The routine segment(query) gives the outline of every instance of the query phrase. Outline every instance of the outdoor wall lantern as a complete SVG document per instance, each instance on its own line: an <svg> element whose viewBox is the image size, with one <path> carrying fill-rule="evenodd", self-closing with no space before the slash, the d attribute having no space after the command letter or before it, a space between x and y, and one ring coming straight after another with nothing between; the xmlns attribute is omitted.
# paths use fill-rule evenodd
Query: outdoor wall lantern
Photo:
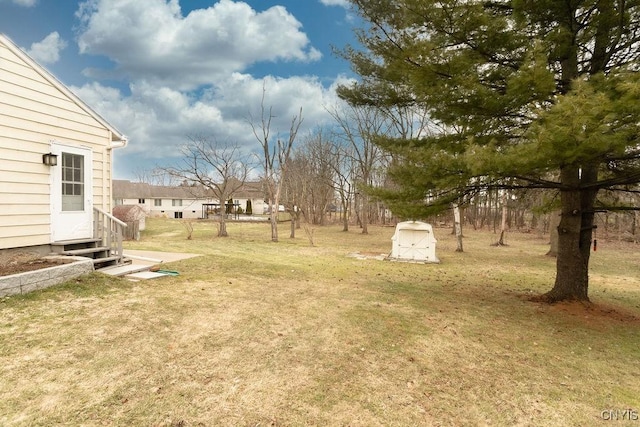
<svg viewBox="0 0 640 427"><path fill-rule="evenodd" d="M57 157L59 157L55 154L49 153L45 154L43 154L43 164L50 166L56 166L57 164Z"/></svg>

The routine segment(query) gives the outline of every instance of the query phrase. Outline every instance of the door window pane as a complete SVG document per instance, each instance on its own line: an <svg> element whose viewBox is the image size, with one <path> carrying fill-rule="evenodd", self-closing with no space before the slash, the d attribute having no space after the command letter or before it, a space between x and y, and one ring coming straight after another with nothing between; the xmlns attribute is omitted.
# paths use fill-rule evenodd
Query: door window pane
<svg viewBox="0 0 640 427"><path fill-rule="evenodd" d="M84 156L68 153L62 153L62 163L61 167L62 171L62 211L84 211Z"/></svg>

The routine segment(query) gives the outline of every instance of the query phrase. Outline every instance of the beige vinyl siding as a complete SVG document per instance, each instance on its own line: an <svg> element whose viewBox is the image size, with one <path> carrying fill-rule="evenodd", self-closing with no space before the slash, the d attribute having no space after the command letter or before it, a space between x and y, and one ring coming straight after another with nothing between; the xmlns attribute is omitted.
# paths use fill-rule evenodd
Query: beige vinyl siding
<svg viewBox="0 0 640 427"><path fill-rule="evenodd" d="M0 248L5 248L43 243L43 234L48 240L50 232L49 179L49 167L42 164L42 153L48 151L48 144L41 144L4 137L8 129L0 126L0 130L3 134L0 139Z"/></svg>
<svg viewBox="0 0 640 427"><path fill-rule="evenodd" d="M102 209L110 213L112 208L111 195L111 159L110 155L111 151L105 149L99 152L94 150L93 155L93 172L94 206Z"/></svg>
<svg viewBox="0 0 640 427"><path fill-rule="evenodd" d="M23 127L29 124L37 124L41 130L54 137L67 138L72 137L78 142L84 142L94 137L102 138L106 138L108 132L104 129L96 128L97 123L85 123L80 120L84 119L91 119L87 116L83 117L77 112L70 112L66 110L57 110L55 106L44 104L39 104L30 99L26 99L3 94L3 98L0 104L0 115L2 115L12 122L16 123L16 127ZM69 115L71 117L54 116L50 114L55 111ZM20 105L7 105L6 102L13 102ZM33 110L40 107L42 111Z"/></svg>
<svg viewBox="0 0 640 427"><path fill-rule="evenodd" d="M0 136L0 140L6 140L6 144L0 143L0 158L4 161L24 162L39 165L42 163L42 159L41 155L38 155L43 149L48 148L48 144L35 144L18 140L14 138L11 139Z"/></svg>
<svg viewBox="0 0 640 427"><path fill-rule="evenodd" d="M10 191L5 194L0 193L2 196L2 200L0 200L0 206L8 207L12 205L17 205L24 209L25 205L32 206L44 205L48 210L49 200L48 193L44 199L42 194L31 194L27 193L19 194L14 191ZM3 213L7 213L7 210L3 208Z"/></svg>
<svg viewBox="0 0 640 427"><path fill-rule="evenodd" d="M19 175L21 174L25 175L25 182L29 182L40 181L33 175L40 175L48 177L48 168L45 169L45 165L42 164L42 153L28 153L26 157L38 157L39 163L29 160L30 161L9 160L3 159L0 168L0 174L5 173L7 174L7 179L12 179L13 174Z"/></svg>
<svg viewBox="0 0 640 427"><path fill-rule="evenodd" d="M2 240L11 238L12 239L18 238L22 236L29 236L35 238L43 233L46 233L49 228L49 224L33 224L27 223L19 228L17 227L0 227L0 238ZM22 244L17 246L23 246Z"/></svg>
<svg viewBox="0 0 640 427"><path fill-rule="evenodd" d="M93 182L94 206L107 210L111 209L111 153L108 148L112 137L110 129L60 88L57 82L52 83L36 69L0 41L0 249L46 244L51 242L50 192L59 190L50 188L51 168L42 164L42 154L49 152L52 141L71 146L82 146L91 148L93 153Z"/></svg>
<svg viewBox="0 0 640 427"><path fill-rule="evenodd" d="M20 248L25 247L43 245L42 240L41 233L34 235L27 234L27 230L25 230L25 233L19 236L15 237L4 237L0 238L0 249L9 248Z"/></svg>
<svg viewBox="0 0 640 427"><path fill-rule="evenodd" d="M6 215L2 217L2 224L4 228L10 229L14 227L21 226L32 226L34 225L39 226L41 225L45 227L49 225L49 215L36 215L33 214L29 215Z"/></svg>
<svg viewBox="0 0 640 427"><path fill-rule="evenodd" d="M9 216L24 215L25 217L23 222L28 223L26 216L39 215L49 215L50 212L48 211L49 207L48 202L46 205L42 203L37 204L18 203L8 204L2 205L2 223L0 223L0 227L5 226L5 220L7 224ZM47 212L43 213L46 208Z"/></svg>

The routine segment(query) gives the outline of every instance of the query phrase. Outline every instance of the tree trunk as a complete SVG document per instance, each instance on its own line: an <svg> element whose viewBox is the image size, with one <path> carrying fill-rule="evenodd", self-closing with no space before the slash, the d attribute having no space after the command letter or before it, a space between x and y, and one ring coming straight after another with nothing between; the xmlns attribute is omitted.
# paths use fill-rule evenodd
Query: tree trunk
<svg viewBox="0 0 640 427"><path fill-rule="evenodd" d="M364 194L361 198L362 203L361 212L361 220L362 234L368 234L368 225L370 220L369 205L369 199L368 195Z"/></svg>
<svg viewBox="0 0 640 427"><path fill-rule="evenodd" d="M348 232L349 230L349 218L347 213L345 209L345 212L343 212L342 218L343 226L343 230L341 231Z"/></svg>
<svg viewBox="0 0 640 427"><path fill-rule="evenodd" d="M228 237L228 234L226 224L226 214L221 211L220 214L220 220L219 224L218 237Z"/></svg>
<svg viewBox="0 0 640 427"><path fill-rule="evenodd" d="M502 203L501 212L501 224L499 240L491 246L506 246L504 240L504 236L506 231L507 223L507 193L503 192L501 199L501 205ZM497 208L496 213L497 215ZM495 229L495 224L494 227Z"/></svg>
<svg viewBox="0 0 640 427"><path fill-rule="evenodd" d="M499 207L499 199L498 194L499 190L496 190L496 193L494 201L495 203L495 210L492 206L493 231L495 235L496 231L497 233L497 227Z"/></svg>
<svg viewBox="0 0 640 427"><path fill-rule="evenodd" d="M490 212L492 204L492 196L493 192L492 191L488 191L484 201L484 204L482 218L479 229L483 229L486 222L488 229L490 229L490 218L491 212Z"/></svg>
<svg viewBox="0 0 640 427"><path fill-rule="evenodd" d="M461 222L461 218L459 206L457 203L453 203L454 223L454 228L456 237L457 245L456 252L463 252L462 229Z"/></svg>
<svg viewBox="0 0 640 427"><path fill-rule="evenodd" d="M477 229L478 215L479 217L478 210L478 197L474 198L473 208L472 213L470 218L468 214L468 209L466 210L467 214L467 218L469 219L469 222L475 230Z"/></svg>
<svg viewBox="0 0 640 427"><path fill-rule="evenodd" d="M589 301L588 294L588 272L592 233L594 224L594 204L597 190L585 188L585 186L597 180L597 166L589 166L581 169L577 167L566 167L561 170L561 181L566 189L561 190L561 217L558 232L557 274L554 286L551 291L543 295L543 299L549 302L555 302L565 300Z"/></svg>
<svg viewBox="0 0 640 427"><path fill-rule="evenodd" d="M278 210L278 205L272 205L271 212L270 222L271 228L271 240L274 242L278 242L278 238L277 219L279 211Z"/></svg>
<svg viewBox="0 0 640 427"><path fill-rule="evenodd" d="M221 192L220 197L220 214L219 227L217 237L228 237L228 234L226 224L226 208L225 203L227 194L225 192Z"/></svg>
<svg viewBox="0 0 640 427"><path fill-rule="evenodd" d="M343 225L343 230L341 231L347 232L349 228L349 218L348 214L350 206L349 202L348 197L344 192L345 191L340 191L340 207L341 205L340 219Z"/></svg>
<svg viewBox="0 0 640 427"><path fill-rule="evenodd" d="M353 202L354 212L356 219L356 224L360 227L362 227L362 221L360 209L361 205L360 195L356 195Z"/></svg>
<svg viewBox="0 0 640 427"><path fill-rule="evenodd" d="M278 242L278 230L277 228L279 208L279 201L277 198L270 198L269 202L270 210L270 218L269 216L271 231L271 240L274 242ZM275 203L274 200L275 199Z"/></svg>
<svg viewBox="0 0 640 427"><path fill-rule="evenodd" d="M278 221L282 181L276 183L273 198L272 197L273 203L271 209L271 226L272 242L278 242ZM284 170L282 173L284 174Z"/></svg>
<svg viewBox="0 0 640 427"><path fill-rule="evenodd" d="M549 218L550 248L546 255L552 257L556 257L558 253L558 229L560 222L561 213L555 210L550 213Z"/></svg>

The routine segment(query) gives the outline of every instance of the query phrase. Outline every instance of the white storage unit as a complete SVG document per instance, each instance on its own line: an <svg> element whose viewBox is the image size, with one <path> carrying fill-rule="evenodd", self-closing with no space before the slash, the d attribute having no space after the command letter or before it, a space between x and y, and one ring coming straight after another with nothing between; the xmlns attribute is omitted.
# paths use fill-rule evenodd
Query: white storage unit
<svg viewBox="0 0 640 427"><path fill-rule="evenodd" d="M432 226L427 223L416 221L406 221L397 224L395 233L392 238L392 251L389 259L397 260L436 263L440 262L436 255L436 240L434 235Z"/></svg>

